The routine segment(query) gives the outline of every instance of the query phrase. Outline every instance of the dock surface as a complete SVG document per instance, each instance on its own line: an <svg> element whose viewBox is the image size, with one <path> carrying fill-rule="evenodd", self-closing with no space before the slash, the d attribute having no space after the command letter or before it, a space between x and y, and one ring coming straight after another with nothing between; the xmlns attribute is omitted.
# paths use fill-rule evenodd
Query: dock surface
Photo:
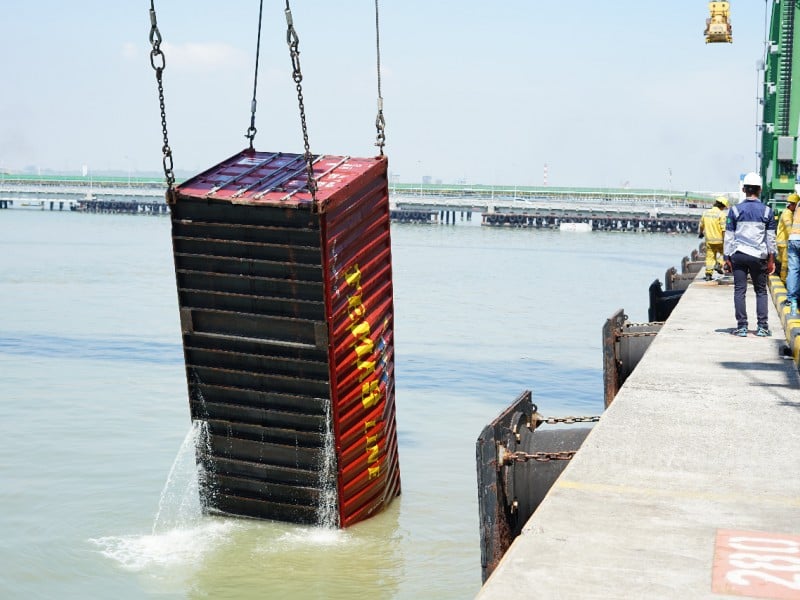
<svg viewBox="0 0 800 600"><path fill-rule="evenodd" d="M683 599L733 597L800 598L800 384L796 362L781 355L787 339L779 314L770 298L768 314L773 337L755 337L755 297L750 286L747 297L751 333L744 339L729 334L734 325L733 285L706 284L701 276L691 284L637 366L580 449L477 595L478 600L506 599L516 597L554 599Z"/></svg>

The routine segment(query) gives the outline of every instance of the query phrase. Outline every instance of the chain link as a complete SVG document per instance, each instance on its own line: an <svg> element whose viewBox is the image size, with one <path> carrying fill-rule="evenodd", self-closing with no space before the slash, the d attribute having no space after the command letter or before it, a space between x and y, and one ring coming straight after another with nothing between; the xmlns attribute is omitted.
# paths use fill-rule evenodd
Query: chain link
<svg viewBox="0 0 800 600"><path fill-rule="evenodd" d="M599 416L585 416L547 417L543 417L539 415L533 415L532 419L536 421L540 424L544 423L549 424L569 424L589 422L598 422L601 417Z"/></svg>
<svg viewBox="0 0 800 600"><path fill-rule="evenodd" d="M163 72L165 68L165 56L161 48L162 37L157 25L157 19L153 0L151 0L150 15L151 27L149 38L152 47L150 55L151 65L155 72L157 83L163 139L162 152L162 164L167 185L166 200L168 204L174 204L175 197L174 190L175 177L174 172L172 152L169 144L166 118L165 101L163 85Z"/></svg>
<svg viewBox="0 0 800 600"><path fill-rule="evenodd" d="M622 332L618 334L618 338L625 338L646 337L652 337L657 335L659 333L654 331L655 332Z"/></svg>
<svg viewBox="0 0 800 600"><path fill-rule="evenodd" d="M503 463L506 464L512 462L526 462L530 460L541 462L547 462L557 460L571 460L578 451L539 452L529 453L518 451L517 452L505 453L503 456Z"/></svg>
<svg viewBox="0 0 800 600"><path fill-rule="evenodd" d="M659 331L638 331L634 332L629 330L634 328L645 327L651 327L655 326L656 322L649 322L645 323L626 323L624 327L616 331L617 338L638 337L651 337L657 335ZM626 320L628 315L623 315Z"/></svg>
<svg viewBox="0 0 800 600"><path fill-rule="evenodd" d="M378 111L375 123L377 132L375 145L379 147L381 156L384 156L384 148L386 139L385 130L385 119L383 113L383 100L381 88L381 71L380 48L379 6L379 0L375 0L376 45L377 65L378 106Z"/></svg>
<svg viewBox="0 0 800 600"><path fill-rule="evenodd" d="M302 90L302 75L299 58L299 39L294 28L289 0L286 0L285 14L287 23L287 43L289 47L293 70L292 74L292 78L296 85L298 101L304 144L307 178L307 186L312 198L312 204L316 199L317 184L313 174L313 157L310 150Z"/></svg>

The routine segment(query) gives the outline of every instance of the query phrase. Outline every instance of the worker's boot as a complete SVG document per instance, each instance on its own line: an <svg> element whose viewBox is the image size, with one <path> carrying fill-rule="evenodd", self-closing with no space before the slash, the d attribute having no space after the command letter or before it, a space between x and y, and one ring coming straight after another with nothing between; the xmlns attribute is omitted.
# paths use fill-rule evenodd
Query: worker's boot
<svg viewBox="0 0 800 600"><path fill-rule="evenodd" d="M711 272L706 272L705 275L705 281L711 281L713 277Z"/></svg>

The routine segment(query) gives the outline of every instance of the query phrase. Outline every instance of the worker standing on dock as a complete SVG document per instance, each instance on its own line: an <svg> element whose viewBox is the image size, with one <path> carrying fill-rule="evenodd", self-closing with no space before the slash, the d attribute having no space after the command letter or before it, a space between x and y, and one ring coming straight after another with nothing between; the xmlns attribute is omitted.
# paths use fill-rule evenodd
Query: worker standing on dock
<svg viewBox="0 0 800 600"><path fill-rule="evenodd" d="M798 302L800 299L800 210L794 210L787 242L786 259L788 266L786 278L787 297L787 301L790 307L790 314L797 317L798 311Z"/></svg>
<svg viewBox="0 0 800 600"><path fill-rule="evenodd" d="M778 220L776 237L777 253L777 262L776 269L778 270L781 281L785 284L787 279L788 268L787 253L787 248L788 240L793 220L794 213L797 203L800 198L797 193L792 193L787 198L787 205L782 212Z"/></svg>
<svg viewBox="0 0 800 600"><path fill-rule="evenodd" d="M705 281L711 281L714 269L721 274L722 264L719 257L723 256L723 235L726 225L726 210L728 206L728 200L724 196L716 197L714 205L702 214L698 227L698 237L705 238L706 253L705 257Z"/></svg>
<svg viewBox="0 0 800 600"><path fill-rule="evenodd" d="M776 240L776 223L772 209L761 202L759 198L762 186L762 178L756 173L751 172L744 176L742 189L746 197L743 201L729 210L724 238L724 259L727 269L733 272L734 280L734 307L737 326L733 333L740 337L746 337L748 324L746 306L747 275L751 278L756 297L757 328L756 335L762 337L770 336L771 332L768 327L768 317L767 276L773 273L775 268Z"/></svg>

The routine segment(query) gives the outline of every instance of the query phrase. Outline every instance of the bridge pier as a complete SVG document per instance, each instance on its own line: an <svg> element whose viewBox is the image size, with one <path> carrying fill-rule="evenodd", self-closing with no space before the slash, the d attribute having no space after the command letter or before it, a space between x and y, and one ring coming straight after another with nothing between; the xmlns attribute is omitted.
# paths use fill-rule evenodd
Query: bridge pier
<svg viewBox="0 0 800 600"><path fill-rule="evenodd" d="M456 223L456 210L443 209L439 211L439 223L444 224L451 225L451 217L452 219L452 224L455 225ZM464 212L461 213L462 221L464 220L463 218ZM402 220L401 218L397 220Z"/></svg>

